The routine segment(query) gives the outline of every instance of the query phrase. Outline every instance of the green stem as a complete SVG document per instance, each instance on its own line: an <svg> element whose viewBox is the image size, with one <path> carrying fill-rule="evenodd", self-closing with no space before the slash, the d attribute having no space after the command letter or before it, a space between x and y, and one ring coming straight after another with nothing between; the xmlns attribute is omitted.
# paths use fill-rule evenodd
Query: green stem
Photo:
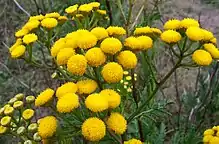
<svg viewBox="0 0 219 144"><path fill-rule="evenodd" d="M96 78L98 85L98 86L100 89L101 91L103 88L101 82L99 78L98 73L99 73L98 68L94 68L94 70Z"/></svg>

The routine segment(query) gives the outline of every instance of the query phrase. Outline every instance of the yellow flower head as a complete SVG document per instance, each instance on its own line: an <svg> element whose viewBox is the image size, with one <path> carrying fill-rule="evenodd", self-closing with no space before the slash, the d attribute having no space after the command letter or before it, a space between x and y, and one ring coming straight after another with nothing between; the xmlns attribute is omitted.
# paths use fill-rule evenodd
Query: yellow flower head
<svg viewBox="0 0 219 144"><path fill-rule="evenodd" d="M86 107L93 112L101 112L107 109L108 109L108 100L104 97L103 97L99 94L95 93L90 95L86 98L85 103Z"/></svg>
<svg viewBox="0 0 219 144"><path fill-rule="evenodd" d="M112 54L113 55L120 51L122 48L122 44L119 39L111 37L112 38L107 38L103 40L100 46L101 50L106 53L108 54Z"/></svg>
<svg viewBox="0 0 219 144"><path fill-rule="evenodd" d="M118 56L117 57L118 63L122 65L124 67L122 68L128 69L132 69L136 67L137 63L137 59L136 55L132 52L127 50L120 52Z"/></svg>
<svg viewBox="0 0 219 144"><path fill-rule="evenodd" d="M108 125L106 126L117 134L121 135L122 134L126 131L127 127L127 122L123 116L119 113L111 113L111 114L107 120L106 124Z"/></svg>
<svg viewBox="0 0 219 144"><path fill-rule="evenodd" d="M126 38L124 43L124 47L125 46L131 49L132 50L139 50L141 47L141 45L140 41L135 37L131 36L127 38Z"/></svg>
<svg viewBox="0 0 219 144"><path fill-rule="evenodd" d="M93 9L92 5L86 4L82 4L84 5L80 5L78 9L80 13L81 12L84 13L88 13L92 11Z"/></svg>
<svg viewBox="0 0 219 144"><path fill-rule="evenodd" d="M83 30L77 30L77 33L79 38L77 39L77 43L78 47L84 49L88 49L95 46L97 43L97 37L93 34L90 32L86 30L85 30L81 29Z"/></svg>
<svg viewBox="0 0 219 144"><path fill-rule="evenodd" d="M23 101L16 101L13 105L13 106L15 109L19 109L23 107Z"/></svg>
<svg viewBox="0 0 219 144"><path fill-rule="evenodd" d="M211 64L212 62L212 58L209 52L208 52L204 50L197 50L193 53L192 57L193 61L197 64L203 66L207 66Z"/></svg>
<svg viewBox="0 0 219 144"><path fill-rule="evenodd" d="M108 33L105 28L101 27L96 27L92 29L91 32L93 34L97 37L98 40L100 40L104 39L108 37Z"/></svg>
<svg viewBox="0 0 219 144"><path fill-rule="evenodd" d="M204 39L204 33L202 29L198 27L190 27L186 30L186 34L189 39L193 41L199 41Z"/></svg>
<svg viewBox="0 0 219 144"><path fill-rule="evenodd" d="M53 90L49 88L47 88L47 89L41 92L37 97L35 101L35 106L38 106L36 107L41 106L42 106L48 102L52 99L54 94L54 90Z"/></svg>
<svg viewBox="0 0 219 144"><path fill-rule="evenodd" d="M124 142L124 144L143 144L143 142L141 142L141 141L134 138L133 138L129 140Z"/></svg>
<svg viewBox="0 0 219 144"><path fill-rule="evenodd" d="M32 16L29 18L29 21L36 20L40 21L44 19L44 17L41 13L40 15Z"/></svg>
<svg viewBox="0 0 219 144"><path fill-rule="evenodd" d="M56 57L59 51L63 48L65 48L66 40L65 38L61 38L57 40L54 44L51 49L51 55L52 57Z"/></svg>
<svg viewBox="0 0 219 144"><path fill-rule="evenodd" d="M18 37L22 37L30 32L29 31L28 29L23 28L19 30L15 33L15 35L18 39Z"/></svg>
<svg viewBox="0 0 219 144"><path fill-rule="evenodd" d="M100 48L94 47L96 48L92 48L86 52L85 57L87 60L89 65L92 66L97 67L105 63L106 59L106 57L104 53Z"/></svg>
<svg viewBox="0 0 219 144"><path fill-rule="evenodd" d="M168 20L164 25L164 29L167 30L176 30L180 28L180 20L174 19L170 19L172 20Z"/></svg>
<svg viewBox="0 0 219 144"><path fill-rule="evenodd" d="M107 14L106 10L102 10L98 9L97 12L98 13L102 15L106 15Z"/></svg>
<svg viewBox="0 0 219 144"><path fill-rule="evenodd" d="M153 47L153 41L150 37L146 36L141 36L137 37L137 39L140 43L140 50L147 50Z"/></svg>
<svg viewBox="0 0 219 144"><path fill-rule="evenodd" d="M212 135L207 135L203 137L203 142L205 143L209 143L210 141L213 137Z"/></svg>
<svg viewBox="0 0 219 144"><path fill-rule="evenodd" d="M219 142L219 137L215 136L214 137L210 139L209 144L218 144Z"/></svg>
<svg viewBox="0 0 219 144"><path fill-rule="evenodd" d="M204 136L209 135L214 135L214 130L212 129L208 129L204 131Z"/></svg>
<svg viewBox="0 0 219 144"><path fill-rule="evenodd" d="M135 29L134 34L135 35L145 35L153 33L152 29L148 26L144 27L140 27Z"/></svg>
<svg viewBox="0 0 219 144"><path fill-rule="evenodd" d="M164 31L161 35L161 40L169 44L174 43L176 43L181 40L181 36L180 33L177 32L173 30L166 30L168 31Z"/></svg>
<svg viewBox="0 0 219 144"><path fill-rule="evenodd" d="M76 91L80 94L90 94L94 92L97 88L98 87L97 82L93 80L88 79L86 80L81 80L76 83L78 88L78 91Z"/></svg>
<svg viewBox="0 0 219 144"><path fill-rule="evenodd" d="M58 25L58 21L54 18L46 18L41 21L41 25L46 28L49 29L56 27Z"/></svg>
<svg viewBox="0 0 219 144"><path fill-rule="evenodd" d="M192 26L193 27L199 27L199 22L197 20L190 18L184 18L180 23L180 28L186 28L186 29Z"/></svg>
<svg viewBox="0 0 219 144"><path fill-rule="evenodd" d="M65 38L65 47L70 47L74 49L76 49L78 47L77 42L78 38L76 37L78 37L77 32L73 32L68 34L67 34Z"/></svg>
<svg viewBox="0 0 219 144"><path fill-rule="evenodd" d="M68 82L66 83L61 86L57 88L56 93L56 97L59 99L63 96L68 93L76 93L76 92L78 89L77 85L75 83L71 82Z"/></svg>
<svg viewBox="0 0 219 144"><path fill-rule="evenodd" d="M30 31L31 31L39 27L40 23L38 20L30 20L32 21L28 21L24 26L24 28L29 30Z"/></svg>
<svg viewBox="0 0 219 144"><path fill-rule="evenodd" d="M126 33L125 29L122 27L115 26L111 26L107 28L107 33L108 31L109 36L116 36L121 35L125 35Z"/></svg>
<svg viewBox="0 0 219 144"><path fill-rule="evenodd" d="M60 16L58 19L58 20L61 24L67 21L69 19L65 16Z"/></svg>
<svg viewBox="0 0 219 144"><path fill-rule="evenodd" d="M92 2L88 4L90 5L94 8L99 8L100 7L100 3L98 2Z"/></svg>
<svg viewBox="0 0 219 144"><path fill-rule="evenodd" d="M64 48L62 49L58 52L56 60L58 65L63 65L67 64L68 60L71 56L75 55L75 50L71 48Z"/></svg>
<svg viewBox="0 0 219 144"><path fill-rule="evenodd" d="M87 140L92 141L98 141L102 139L106 134L106 127L104 123L101 119L95 117L91 117L86 120L85 121L82 125L82 134Z"/></svg>
<svg viewBox="0 0 219 144"><path fill-rule="evenodd" d="M204 37L203 40L205 41L209 41L214 38L214 37L213 33L205 29L202 29L203 33L204 33Z"/></svg>
<svg viewBox="0 0 219 144"><path fill-rule="evenodd" d="M36 34L32 33L33 34L28 34L23 37L23 42L28 45L29 44L34 42L38 40L38 36Z"/></svg>
<svg viewBox="0 0 219 144"><path fill-rule="evenodd" d="M0 134L3 134L7 132L8 128L0 125Z"/></svg>
<svg viewBox="0 0 219 144"><path fill-rule="evenodd" d="M76 13L78 8L78 4L74 4L76 5L70 6L69 7L65 9L65 12L69 14L75 14Z"/></svg>
<svg viewBox="0 0 219 144"><path fill-rule="evenodd" d="M17 58L18 58L24 55L26 48L24 45L20 45L16 47L11 51L11 57L16 59Z"/></svg>
<svg viewBox="0 0 219 144"><path fill-rule="evenodd" d="M0 122L2 126L6 126L10 124L11 122L11 117L9 116L4 116L1 120Z"/></svg>
<svg viewBox="0 0 219 144"><path fill-rule="evenodd" d="M10 106L11 107L6 107L4 110L4 114L6 115L10 115L14 112L14 108Z"/></svg>
<svg viewBox="0 0 219 144"><path fill-rule="evenodd" d="M120 104L121 100L121 96L115 91L111 89L105 89L101 91L100 94L101 96L105 97L108 101L109 108L113 108L111 109L118 107Z"/></svg>
<svg viewBox="0 0 219 144"><path fill-rule="evenodd" d="M219 59L219 52L218 48L217 48L211 43L207 43L209 44L204 44L204 49L210 53L213 58L218 59Z"/></svg>
<svg viewBox="0 0 219 144"><path fill-rule="evenodd" d="M210 42L216 45L217 43L217 39L215 37L211 39Z"/></svg>
<svg viewBox="0 0 219 144"><path fill-rule="evenodd" d="M121 79L122 81L123 75L123 70L122 65L121 67L118 63L112 62L108 63L103 67L103 68L101 73L104 79L107 83L115 83L120 82Z"/></svg>
<svg viewBox="0 0 219 144"><path fill-rule="evenodd" d="M155 34L157 34L159 35L163 32L159 29L157 28L151 28L152 32Z"/></svg>
<svg viewBox="0 0 219 144"><path fill-rule="evenodd" d="M71 57L70 58L67 63L67 67L68 71L75 75L80 75L80 76L84 74L86 70L87 66L87 61L85 57L85 56L78 54L75 55Z"/></svg>
<svg viewBox="0 0 219 144"><path fill-rule="evenodd" d="M39 135L44 139L50 138L51 137L55 134L57 127L58 123L57 119L53 116L47 116L41 119L40 120L38 130Z"/></svg>
<svg viewBox="0 0 219 144"><path fill-rule="evenodd" d="M11 52L18 46L22 44L22 39L20 38L18 38L14 44L9 48L9 52Z"/></svg>
<svg viewBox="0 0 219 144"><path fill-rule="evenodd" d="M68 113L75 109L75 108L79 107L79 100L78 95L77 95L73 93L68 93L62 96L62 97L58 99L56 107L57 107L57 111L61 113Z"/></svg>
<svg viewBox="0 0 219 144"><path fill-rule="evenodd" d="M56 12L51 12L53 13L47 13L45 16L45 18L56 18L60 17L60 14Z"/></svg>
<svg viewBox="0 0 219 144"><path fill-rule="evenodd" d="M25 120L29 120L33 117L35 112L33 112L35 111L31 109L27 109L23 111L22 116Z"/></svg>

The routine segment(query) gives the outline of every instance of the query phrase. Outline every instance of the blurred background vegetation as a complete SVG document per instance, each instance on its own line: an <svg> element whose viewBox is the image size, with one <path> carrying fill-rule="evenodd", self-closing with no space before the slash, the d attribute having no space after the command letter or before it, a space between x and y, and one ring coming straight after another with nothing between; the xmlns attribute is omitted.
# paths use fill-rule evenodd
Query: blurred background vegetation
<svg viewBox="0 0 219 144"><path fill-rule="evenodd" d="M142 118L144 125L145 139L154 144L172 143L175 144L192 144L201 143L202 133L204 129L218 124L217 120L219 116L219 81L218 65L216 62L212 67L203 69L179 69L165 85L159 94L154 107L164 107L168 110L165 115L156 110L154 112L148 113L147 117ZM26 21L30 15L44 14L48 12L58 12L63 13L65 8L76 3L85 3L94 0L5 0L0 0L0 83L0 105L4 104L4 102L8 100L16 94L21 92L28 95L35 94L46 87L52 87L58 83L51 79L51 72L37 69L26 65L20 60L11 60L7 49L15 42L14 34ZM215 35L218 39L219 9L219 0L136 0L134 7L133 22L135 24L135 19L138 14L142 16L138 21L139 25L144 25L155 26L161 28L162 23L172 18L192 17L198 19L202 26L214 32ZM103 4L102 8L108 10L112 25L123 25L123 21L121 21L121 14L116 4L118 0L97 0ZM161 52L154 58L156 69L162 77L173 64L170 56L164 50L160 50ZM0 143L17 143L10 141L8 137L4 137L0 136ZM128 10L127 0L121 0L126 14ZM135 136L136 132L134 126L129 132ZM159 48L159 44L156 46Z"/></svg>

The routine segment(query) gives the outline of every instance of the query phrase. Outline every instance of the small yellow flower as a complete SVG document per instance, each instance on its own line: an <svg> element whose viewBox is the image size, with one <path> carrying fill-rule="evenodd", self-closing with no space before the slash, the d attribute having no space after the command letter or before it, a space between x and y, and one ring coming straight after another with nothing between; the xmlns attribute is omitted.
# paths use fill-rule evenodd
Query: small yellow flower
<svg viewBox="0 0 219 144"><path fill-rule="evenodd" d="M106 53L108 54L112 54L113 55L120 51L122 48L122 44L119 39L111 37L112 38L107 38L103 40L100 46L101 50Z"/></svg>
<svg viewBox="0 0 219 144"><path fill-rule="evenodd" d="M27 96L26 98L26 102L29 103L33 103L35 101L35 97L33 96Z"/></svg>
<svg viewBox="0 0 219 144"><path fill-rule="evenodd" d="M15 59L20 57L24 55L26 48L24 45L20 45L16 47L12 50L14 51L11 51L11 57Z"/></svg>
<svg viewBox="0 0 219 144"><path fill-rule="evenodd" d="M27 120L31 119L34 115L35 111L34 113L34 110L30 109L25 109L27 110L23 111L22 116L25 120Z"/></svg>
<svg viewBox="0 0 219 144"><path fill-rule="evenodd" d="M41 106L42 106L48 102L52 99L54 94L54 90L53 90L49 88L47 88L47 89L41 92L37 97L35 101L35 106L38 106L36 107Z"/></svg>
<svg viewBox="0 0 219 144"><path fill-rule="evenodd" d="M126 80L130 81L132 78L131 76L126 76Z"/></svg>
<svg viewBox="0 0 219 144"><path fill-rule="evenodd" d="M106 126L117 134L121 135L122 134L126 131L127 127L127 122L123 116L121 114L117 113L111 113L111 114L107 120L106 124L108 125Z"/></svg>
<svg viewBox="0 0 219 144"><path fill-rule="evenodd" d="M74 49L70 48L64 48L62 49L58 52L56 60L58 65L61 66L59 65L63 65L67 64L68 60L71 56L75 55L75 53Z"/></svg>
<svg viewBox="0 0 219 144"><path fill-rule="evenodd" d="M124 75L128 75L130 73L128 71L124 71L123 73Z"/></svg>
<svg viewBox="0 0 219 144"><path fill-rule="evenodd" d="M4 114L6 115L10 115L14 112L14 108L10 106L11 107L6 107L4 110Z"/></svg>
<svg viewBox="0 0 219 144"><path fill-rule="evenodd" d="M126 38L124 43L124 47L125 46L132 50L140 50L141 48L141 42L139 41L140 40L135 37L131 36L127 38Z"/></svg>
<svg viewBox="0 0 219 144"><path fill-rule="evenodd" d="M197 64L203 66L207 66L211 64L212 62L212 58L209 52L208 52L204 50L197 50L193 53L192 57L193 61Z"/></svg>
<svg viewBox="0 0 219 144"><path fill-rule="evenodd" d="M19 30L15 33L15 35L17 38L22 37L30 32L28 31L30 30L23 28Z"/></svg>
<svg viewBox="0 0 219 144"><path fill-rule="evenodd" d="M13 106L15 109L19 109L23 107L23 102L21 101L16 101L13 105Z"/></svg>
<svg viewBox="0 0 219 144"><path fill-rule="evenodd" d="M9 52L11 52L18 46L22 44L22 42L23 42L21 38L18 38L14 44L9 48Z"/></svg>
<svg viewBox="0 0 219 144"><path fill-rule="evenodd" d="M166 30L168 31L164 31L161 35L161 40L169 44L174 43L176 43L181 40L181 36L180 33L177 32L173 30Z"/></svg>
<svg viewBox="0 0 219 144"><path fill-rule="evenodd" d="M40 15L32 16L29 18L29 21L36 20L40 21L44 19L44 17L41 13Z"/></svg>
<svg viewBox="0 0 219 144"><path fill-rule="evenodd" d="M75 83L71 82L68 82L66 83L61 86L57 88L56 93L56 97L59 99L63 96L68 93L76 93L76 92L78 89L77 85Z"/></svg>
<svg viewBox="0 0 219 144"><path fill-rule="evenodd" d="M7 132L8 128L0 125L0 134L3 134Z"/></svg>
<svg viewBox="0 0 219 144"><path fill-rule="evenodd" d="M41 25L46 28L49 29L56 27L58 25L58 21L54 18L46 18L41 21Z"/></svg>
<svg viewBox="0 0 219 144"><path fill-rule="evenodd" d="M108 109L109 105L108 107L108 100L104 97L99 94L95 93L90 95L86 98L85 103L86 107L93 112L101 112L107 109Z"/></svg>
<svg viewBox="0 0 219 144"><path fill-rule="evenodd" d="M65 48L66 43L66 39L65 38L61 38L57 40L54 44L51 49L51 55L52 57L56 57L59 51L63 48Z"/></svg>
<svg viewBox="0 0 219 144"><path fill-rule="evenodd" d="M107 14L106 10L102 10L98 9L97 12L102 15L106 15Z"/></svg>
<svg viewBox="0 0 219 144"><path fill-rule="evenodd" d="M10 124L11 122L11 117L9 116L4 116L1 120L0 122L2 126L6 126Z"/></svg>
<svg viewBox="0 0 219 144"><path fill-rule="evenodd" d="M107 63L103 68L101 72L102 75L104 79L107 83L116 83L121 81L123 77L123 69L119 64L114 62L109 62L111 63Z"/></svg>
<svg viewBox="0 0 219 144"><path fill-rule="evenodd" d="M75 14L76 13L78 8L78 4L76 4L74 5L69 7L65 9L65 12L69 14Z"/></svg>
<svg viewBox="0 0 219 144"><path fill-rule="evenodd" d="M87 61L85 57L85 56L78 54L75 55L69 58L69 59L67 63L67 67L68 71L75 75L80 75L80 76L84 74L86 70L87 66Z"/></svg>
<svg viewBox="0 0 219 144"><path fill-rule="evenodd" d="M153 41L150 37L146 36L141 36L137 37L137 39L140 43L140 48L138 49L143 50L147 50L153 47Z"/></svg>
<svg viewBox="0 0 219 144"><path fill-rule="evenodd" d="M88 4L90 5L94 8L99 8L100 7L100 3L98 2L92 2Z"/></svg>
<svg viewBox="0 0 219 144"><path fill-rule="evenodd" d="M92 29L91 32L93 34L97 37L98 40L100 40L104 39L108 37L108 33L105 28L101 27L96 27Z"/></svg>
<svg viewBox="0 0 219 144"><path fill-rule="evenodd" d="M13 105L13 103L17 101L18 99L14 97L12 98L8 101L8 104Z"/></svg>
<svg viewBox="0 0 219 144"><path fill-rule="evenodd" d="M32 33L33 34L28 34L23 37L23 42L28 45L29 44L34 42L38 40L38 36L36 34Z"/></svg>
<svg viewBox="0 0 219 144"><path fill-rule="evenodd" d="M103 53L101 49L96 47L97 48L92 48L86 52L85 57L87 60L89 65L95 67L97 67L105 63L107 57L105 56L104 51Z"/></svg>
<svg viewBox="0 0 219 144"><path fill-rule="evenodd" d="M190 27L186 30L186 34L190 40L195 41L199 41L204 39L204 33L202 29L198 27Z"/></svg>
<svg viewBox="0 0 219 144"><path fill-rule="evenodd" d="M210 53L213 58L218 59L219 59L219 52L218 48L217 48L211 43L207 43L209 44L204 44L204 49Z"/></svg>
<svg viewBox="0 0 219 144"><path fill-rule="evenodd" d="M184 18L180 23L180 28L186 28L186 29L192 26L193 27L199 27L199 24L197 20L190 18Z"/></svg>
<svg viewBox="0 0 219 144"><path fill-rule="evenodd" d="M65 16L60 16L58 19L61 24L67 21L69 19Z"/></svg>
<svg viewBox="0 0 219 144"><path fill-rule="evenodd" d="M81 12L84 13L88 13L92 11L93 9L93 7L91 5L87 4L82 4L84 5L80 5L78 9L80 13Z"/></svg>
<svg viewBox="0 0 219 144"><path fill-rule="evenodd" d="M215 37L211 39L210 42L214 44L217 44L217 39Z"/></svg>
<svg viewBox="0 0 219 144"><path fill-rule="evenodd" d="M90 32L86 30L80 29L81 30L77 30L77 32L79 39L77 39L77 43L78 47L84 49L88 49L95 46L97 43L97 37L93 34Z"/></svg>
<svg viewBox="0 0 219 144"><path fill-rule="evenodd" d="M141 141L134 138L133 138L129 140L124 142L124 144L143 144L143 142L141 142Z"/></svg>
<svg viewBox="0 0 219 144"><path fill-rule="evenodd" d="M38 20L33 20L29 21L25 24L23 28L28 29L30 31L31 31L39 27L40 23Z"/></svg>
<svg viewBox="0 0 219 144"><path fill-rule="evenodd" d="M97 82L96 82L93 80L88 79L86 80L81 80L76 83L78 88L78 91L76 91L80 94L90 94L94 92L97 88L98 86Z"/></svg>
<svg viewBox="0 0 219 144"><path fill-rule="evenodd" d="M163 32L159 29L157 28L151 28L152 32L155 34L157 34L159 35Z"/></svg>
<svg viewBox="0 0 219 144"><path fill-rule="evenodd" d="M125 35L126 33L125 29L122 27L115 26L111 26L107 28L107 33L108 31L109 36L116 36L121 35Z"/></svg>
<svg viewBox="0 0 219 144"><path fill-rule="evenodd" d="M213 140L213 136L211 135L207 135L203 137L203 141L204 143L208 143L209 144L209 143L211 140L212 138ZM215 144L216 144L216 143L215 142Z"/></svg>
<svg viewBox="0 0 219 144"><path fill-rule="evenodd" d="M135 29L134 34L135 35L145 35L153 33L152 29L148 26L144 27L140 27Z"/></svg>
<svg viewBox="0 0 219 144"><path fill-rule="evenodd" d="M91 117L86 120L85 121L82 125L82 134L87 140L92 141L98 141L102 139L106 134L106 127L104 123L101 119L95 117Z"/></svg>
<svg viewBox="0 0 219 144"><path fill-rule="evenodd" d="M202 29L203 33L204 33L204 37L203 40L205 41L209 41L214 38L214 37L213 33L205 29Z"/></svg>
<svg viewBox="0 0 219 144"><path fill-rule="evenodd" d="M61 113L68 113L75 109L75 108L79 107L79 100L78 95L77 95L73 93L68 93L62 96L62 97L58 99L56 107L57 107L57 111Z"/></svg>
<svg viewBox="0 0 219 144"><path fill-rule="evenodd" d="M121 96L115 91L111 89L105 89L101 91L100 94L101 96L105 97L108 101L109 108L113 108L111 109L118 107L120 104L121 100Z"/></svg>
<svg viewBox="0 0 219 144"><path fill-rule="evenodd" d="M125 51L120 52L118 56L117 57L118 63L122 65L125 69L132 69L136 67L137 63L137 58L135 54L132 52L127 50Z"/></svg>
<svg viewBox="0 0 219 144"><path fill-rule="evenodd" d="M41 119L40 120L38 130L39 135L44 139L50 138L51 137L55 134L57 127L58 123L57 119L53 116L47 116Z"/></svg>
<svg viewBox="0 0 219 144"><path fill-rule="evenodd" d="M180 20L174 19L170 19L172 20L168 20L164 25L164 29L167 30L176 30L180 28Z"/></svg>
<svg viewBox="0 0 219 144"><path fill-rule="evenodd" d="M45 18L56 18L60 17L60 14L56 12L51 12L53 13L47 13L45 16Z"/></svg>

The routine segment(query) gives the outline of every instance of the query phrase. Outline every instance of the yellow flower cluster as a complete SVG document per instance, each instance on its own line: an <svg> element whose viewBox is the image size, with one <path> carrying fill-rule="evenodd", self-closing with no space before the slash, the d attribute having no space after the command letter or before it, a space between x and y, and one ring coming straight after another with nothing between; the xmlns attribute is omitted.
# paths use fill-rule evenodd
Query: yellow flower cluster
<svg viewBox="0 0 219 144"><path fill-rule="evenodd" d="M205 130L203 134L204 135L203 139L203 143L206 144L215 144L219 143L219 126L215 126L210 129Z"/></svg>

